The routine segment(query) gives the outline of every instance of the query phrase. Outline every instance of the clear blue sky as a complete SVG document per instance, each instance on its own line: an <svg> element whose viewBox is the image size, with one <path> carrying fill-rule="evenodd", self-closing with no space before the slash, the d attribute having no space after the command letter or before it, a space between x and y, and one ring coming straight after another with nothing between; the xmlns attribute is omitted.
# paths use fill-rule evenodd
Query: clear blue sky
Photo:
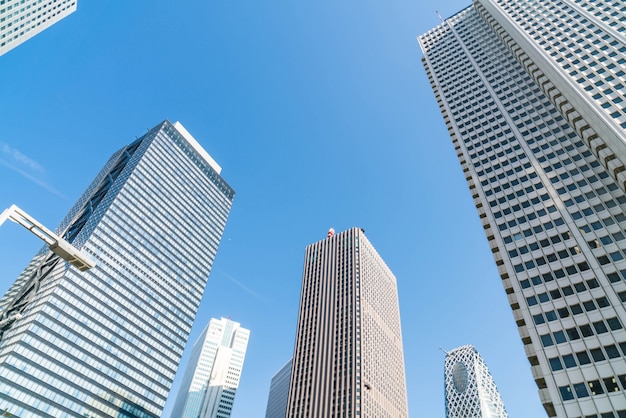
<svg viewBox="0 0 626 418"><path fill-rule="evenodd" d="M264 418L271 376L292 356L305 245L324 238L327 230L361 226L396 276L399 286L410 414L415 417L444 417L442 351L464 344L474 344L488 363L511 418L545 417L510 308L464 178L422 66L416 36L439 24L436 9L446 18L470 4L469 0L312 1L184 0L79 1L77 12L0 58L0 210L14 202L50 227L55 227L111 154L162 120L181 121L217 161L237 195L188 347L211 317L229 316L251 330L251 339L232 418ZM31 235L8 222L0 230L0 294L4 293L41 244ZM172 393L178 388L180 370Z"/></svg>

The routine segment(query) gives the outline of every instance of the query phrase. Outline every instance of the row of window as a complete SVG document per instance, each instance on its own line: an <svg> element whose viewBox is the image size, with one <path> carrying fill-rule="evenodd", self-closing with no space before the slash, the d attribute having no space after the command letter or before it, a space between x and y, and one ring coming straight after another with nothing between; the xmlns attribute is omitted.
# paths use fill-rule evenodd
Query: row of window
<svg viewBox="0 0 626 418"><path fill-rule="evenodd" d="M606 324L604 320L597 321L592 323L593 328L588 324L583 325L576 327L569 328L564 331L557 331L551 334L540 335L543 347L548 347L556 344L560 344L568 341L573 341L581 339L581 337L588 337L594 335L594 329L596 334L603 334L608 332L609 328L614 331L624 328L617 317L616 317L606 319Z"/></svg>
<svg viewBox="0 0 626 418"><path fill-rule="evenodd" d="M598 347L593 349L580 351L573 354L569 354L558 357L550 358L549 361L552 371L558 371L564 368L573 368L579 365L582 366L592 363L592 357L594 362L599 362L608 359L620 358L623 352L626 357L626 342L621 342L619 345L620 351L617 346L613 344L605 346L602 348Z"/></svg>
<svg viewBox="0 0 626 418"><path fill-rule="evenodd" d="M572 385L561 386L559 389L563 401L572 400L576 398L580 399L601 394L617 392L621 390L626 390L626 375L620 375L616 377L603 378L602 380L592 380L592 381L576 383ZM617 384L619 380L620 385Z"/></svg>

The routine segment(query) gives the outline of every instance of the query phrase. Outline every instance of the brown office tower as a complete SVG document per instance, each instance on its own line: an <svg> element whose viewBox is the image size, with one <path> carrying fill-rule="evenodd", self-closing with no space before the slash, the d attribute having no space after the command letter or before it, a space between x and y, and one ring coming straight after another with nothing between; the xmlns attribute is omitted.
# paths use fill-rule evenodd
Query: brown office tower
<svg viewBox="0 0 626 418"><path fill-rule="evenodd" d="M408 412L401 329L396 279L359 227L336 234L331 230L325 239L306 247L298 324L289 393L287 417L324 417L397 418L408 417Z"/></svg>

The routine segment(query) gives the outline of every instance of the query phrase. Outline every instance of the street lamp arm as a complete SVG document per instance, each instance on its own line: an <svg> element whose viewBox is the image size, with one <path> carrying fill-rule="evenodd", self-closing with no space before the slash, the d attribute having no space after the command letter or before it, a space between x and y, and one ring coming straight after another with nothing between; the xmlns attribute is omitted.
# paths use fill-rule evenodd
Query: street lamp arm
<svg viewBox="0 0 626 418"><path fill-rule="evenodd" d="M15 205L12 205L0 215L0 226L8 219L22 226L41 239L49 246L50 250L66 261L77 268L81 271L85 271L95 266L95 262L91 258L80 251L68 242L51 231L37 221L31 216Z"/></svg>

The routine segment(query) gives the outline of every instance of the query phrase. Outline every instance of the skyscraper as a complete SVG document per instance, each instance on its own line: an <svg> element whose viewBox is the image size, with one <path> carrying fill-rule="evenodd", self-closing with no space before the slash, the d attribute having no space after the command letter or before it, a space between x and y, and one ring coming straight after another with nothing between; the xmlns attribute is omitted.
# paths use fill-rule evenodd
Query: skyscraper
<svg viewBox="0 0 626 418"><path fill-rule="evenodd" d="M352 228L335 235L331 229L328 238L306 247L297 331L289 393L287 417L359 417L395 418L408 417L403 351L396 279L369 241L361 228Z"/></svg>
<svg viewBox="0 0 626 418"><path fill-rule="evenodd" d="M499 393L491 375L484 361L475 348L468 344L445 353L445 396L446 418L507 418L507 414Z"/></svg>
<svg viewBox="0 0 626 418"><path fill-rule="evenodd" d="M229 319L223 318L219 320L212 318L196 342L171 414L172 418L226 418L230 417L244 362L250 331L240 326L240 324Z"/></svg>
<svg viewBox="0 0 626 418"><path fill-rule="evenodd" d="M112 156L57 229L57 234L95 259L98 265L84 273L62 261L46 247L35 257L0 301L0 409L16 416L147 417L160 416L198 308L235 193L220 175L221 168L186 130L181 124L165 121Z"/></svg>
<svg viewBox="0 0 626 418"><path fill-rule="evenodd" d="M265 418L285 418L286 414L289 391L289 386L293 361L292 358L272 377L266 411Z"/></svg>
<svg viewBox="0 0 626 418"><path fill-rule="evenodd" d="M626 197L624 193L626 174L626 133L625 84L626 47L624 2L597 0L475 0L472 6L449 18L419 38L426 71L454 145L492 251L547 415L563 417L626 417L626 312L623 304L626 299Z"/></svg>
<svg viewBox="0 0 626 418"><path fill-rule="evenodd" d="M77 0L6 0L0 2L0 56L74 12L77 8Z"/></svg>

